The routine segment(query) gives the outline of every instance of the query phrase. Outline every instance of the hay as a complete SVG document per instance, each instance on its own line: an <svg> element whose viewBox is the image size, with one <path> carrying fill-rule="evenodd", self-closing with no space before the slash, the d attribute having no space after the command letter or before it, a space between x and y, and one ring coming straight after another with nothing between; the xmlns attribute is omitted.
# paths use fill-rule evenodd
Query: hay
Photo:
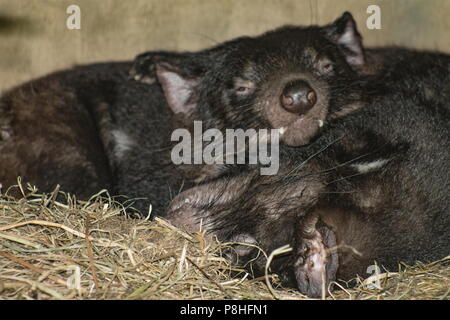
<svg viewBox="0 0 450 320"><path fill-rule="evenodd" d="M57 188L53 193L42 195L30 186L25 189L19 184L23 198L18 200L4 194L0 196L0 299L275 299L307 299L295 290L280 287L276 276L270 275L266 284L267 277L253 279L243 270L233 268L220 254L228 246L206 236L203 232L188 234L178 229L161 219L150 221L127 217L124 213L124 208L103 192L85 202L76 200L73 196L62 193ZM397 273L378 275L381 289L369 289L362 279L356 279L360 285L350 289L334 284L335 289L327 299L450 299L450 257L440 261L426 265L402 266Z"/></svg>

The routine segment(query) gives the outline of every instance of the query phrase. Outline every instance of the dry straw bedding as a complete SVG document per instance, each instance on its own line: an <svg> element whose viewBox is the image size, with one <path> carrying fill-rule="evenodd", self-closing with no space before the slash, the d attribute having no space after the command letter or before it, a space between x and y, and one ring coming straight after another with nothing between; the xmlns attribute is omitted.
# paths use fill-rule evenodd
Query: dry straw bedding
<svg viewBox="0 0 450 320"><path fill-rule="evenodd" d="M220 253L231 244L220 243L202 232L187 234L161 219L150 221L143 219L133 219L124 215L124 207L116 203L104 191L85 202L76 200L73 196L62 193L56 189L53 193L42 195L30 186L24 187L18 184L23 196L19 201L5 194L0 195L0 299L307 299L295 290L280 287L276 276L270 274L270 268L267 276L253 279L246 271L231 267ZM434 263L409 266L399 264L399 272L382 274L378 277L380 288L368 288L362 279L356 279L358 286L350 288L333 283L334 289L328 299L450 299L450 257Z"/></svg>

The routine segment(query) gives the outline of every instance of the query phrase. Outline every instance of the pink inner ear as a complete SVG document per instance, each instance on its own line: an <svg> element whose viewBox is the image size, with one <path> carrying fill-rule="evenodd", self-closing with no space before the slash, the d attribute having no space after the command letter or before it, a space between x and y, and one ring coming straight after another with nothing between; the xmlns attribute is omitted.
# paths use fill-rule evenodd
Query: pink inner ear
<svg viewBox="0 0 450 320"><path fill-rule="evenodd" d="M198 81L182 77L180 74L174 71L170 70L163 66L158 64L156 67L156 74L164 92L168 105L175 114L182 114L188 116L193 113L197 105L192 98L195 86L196 86Z"/></svg>
<svg viewBox="0 0 450 320"><path fill-rule="evenodd" d="M337 40L337 44L345 48L344 53L346 57L347 62L351 65L356 66L360 66L364 64L364 54L362 44L362 39L360 35L357 30L356 24L352 17L349 17L347 21L343 32L339 35Z"/></svg>

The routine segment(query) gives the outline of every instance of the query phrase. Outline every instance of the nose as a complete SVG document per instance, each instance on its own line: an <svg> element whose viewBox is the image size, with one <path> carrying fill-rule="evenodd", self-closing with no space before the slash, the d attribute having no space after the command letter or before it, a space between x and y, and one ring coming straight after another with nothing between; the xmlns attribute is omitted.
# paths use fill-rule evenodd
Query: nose
<svg viewBox="0 0 450 320"><path fill-rule="evenodd" d="M311 88L307 82L303 80L294 80L296 81L289 82L284 89L280 99L283 108L292 113L304 114L314 106L317 100L317 96L315 91Z"/></svg>

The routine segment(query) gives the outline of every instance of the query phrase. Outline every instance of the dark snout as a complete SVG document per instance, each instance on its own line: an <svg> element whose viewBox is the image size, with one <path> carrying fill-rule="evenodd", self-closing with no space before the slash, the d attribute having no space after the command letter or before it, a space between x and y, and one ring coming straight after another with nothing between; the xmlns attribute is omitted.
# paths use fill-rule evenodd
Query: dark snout
<svg viewBox="0 0 450 320"><path fill-rule="evenodd" d="M316 104L317 98L316 93L306 81L302 80L295 80L288 83L284 89L280 99L283 108L292 113L303 114L310 110Z"/></svg>

